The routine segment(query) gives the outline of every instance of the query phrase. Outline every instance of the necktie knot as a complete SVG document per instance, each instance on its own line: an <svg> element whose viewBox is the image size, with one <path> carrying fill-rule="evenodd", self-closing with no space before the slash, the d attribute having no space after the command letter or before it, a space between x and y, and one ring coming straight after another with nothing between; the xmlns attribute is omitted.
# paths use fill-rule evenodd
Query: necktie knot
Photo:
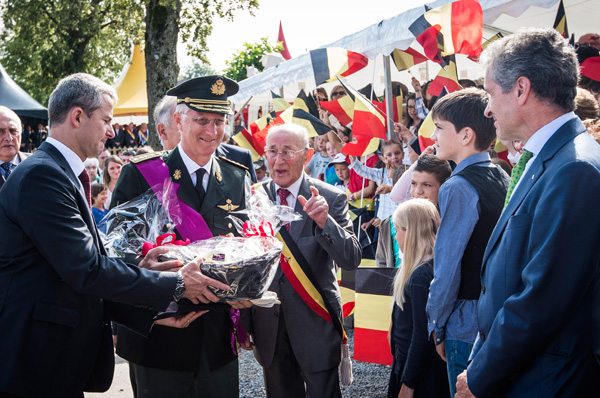
<svg viewBox="0 0 600 398"><path fill-rule="evenodd" d="M2 168L5 180L6 179L7 179L11 173L11 163L7 162L3 163L0 166Z"/></svg>
<svg viewBox="0 0 600 398"><path fill-rule="evenodd" d="M292 193L287 189L283 188L279 188L277 192L280 199L280 204L283 205L288 206L287 199L287 197Z"/></svg>
<svg viewBox="0 0 600 398"><path fill-rule="evenodd" d="M533 157L533 153L527 150L524 150L517 163L513 168L511 174L511 178L507 192L507 196L506 197L504 207L508 205L510 198L522 175L525 169L527 162Z"/></svg>

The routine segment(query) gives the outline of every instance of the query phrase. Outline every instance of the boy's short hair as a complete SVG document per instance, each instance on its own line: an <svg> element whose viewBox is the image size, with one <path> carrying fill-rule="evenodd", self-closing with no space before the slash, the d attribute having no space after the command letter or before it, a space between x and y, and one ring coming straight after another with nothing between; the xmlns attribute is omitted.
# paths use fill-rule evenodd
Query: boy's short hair
<svg viewBox="0 0 600 398"><path fill-rule="evenodd" d="M469 88L448 94L439 99L431 110L433 119L441 119L449 122L453 124L457 132L461 131L465 126L471 128L475 134L475 149L482 151L487 151L491 144L496 138L496 130L494 124L494 120L485 116L485 110L489 101L489 96L485 91L473 88Z"/></svg>
<svg viewBox="0 0 600 398"><path fill-rule="evenodd" d="M433 175L441 186L450 176L452 172L451 168L448 161L441 159L436 156L427 154L422 154L418 159L414 171L425 172Z"/></svg>

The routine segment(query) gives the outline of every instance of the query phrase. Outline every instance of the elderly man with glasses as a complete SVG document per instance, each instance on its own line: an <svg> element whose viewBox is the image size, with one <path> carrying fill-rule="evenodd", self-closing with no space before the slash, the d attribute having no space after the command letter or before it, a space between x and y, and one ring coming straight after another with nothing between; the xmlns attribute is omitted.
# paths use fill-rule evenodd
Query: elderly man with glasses
<svg viewBox="0 0 600 398"><path fill-rule="evenodd" d="M340 294L336 278L336 265L349 270L355 269L359 264L362 252L349 217L346 195L332 186L306 175L303 170L313 153L308 144L308 133L303 127L292 124L285 124L273 128L268 132L265 154L271 174L272 180L263 184L272 200L279 204L289 206L302 215L302 220L293 222L289 226L289 234L286 244L290 249L295 260L304 264L303 270L329 306L325 312L316 310L298 285L297 280L284 263L279 268L269 290L277 293L281 303L270 308L252 308L249 330L257 350L257 359L263 367L267 397L341 397L338 374L338 367L341 357L341 338L334 323L342 317ZM302 258L293 253L293 245L302 253ZM282 235L286 240L286 233L282 228Z"/></svg>

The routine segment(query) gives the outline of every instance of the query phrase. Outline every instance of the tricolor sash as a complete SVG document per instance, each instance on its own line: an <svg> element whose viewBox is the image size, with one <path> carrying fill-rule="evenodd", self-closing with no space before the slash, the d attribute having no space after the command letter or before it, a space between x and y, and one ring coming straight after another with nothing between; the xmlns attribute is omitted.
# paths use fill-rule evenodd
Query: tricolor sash
<svg viewBox="0 0 600 398"><path fill-rule="evenodd" d="M126 129L126 130L132 139L136 139L135 134L134 136L133 132L128 129Z"/></svg>
<svg viewBox="0 0 600 398"><path fill-rule="evenodd" d="M212 232L201 215L179 198L177 194L180 187L178 183L171 181L173 189L168 189L165 196L164 187L165 181L170 180L169 169L162 158L156 158L137 163L134 163L153 191L162 204L164 208L168 210L170 218L174 221L177 230L183 239L189 239L193 241L208 239L213 237ZM167 206L165 200L171 203L178 203L178 206ZM180 212L174 211L178 207Z"/></svg>
<svg viewBox="0 0 600 398"><path fill-rule="evenodd" d="M294 289L306 304L319 316L329 322L332 322L341 337L343 345L347 343L347 338L342 321L335 311L328 302L324 300L323 295L317 284L312 281L316 280L304 256L286 228L281 228L276 237L284 244L281 255L280 264L283 272ZM267 193L270 199L275 202L274 197L265 184L260 184Z"/></svg>

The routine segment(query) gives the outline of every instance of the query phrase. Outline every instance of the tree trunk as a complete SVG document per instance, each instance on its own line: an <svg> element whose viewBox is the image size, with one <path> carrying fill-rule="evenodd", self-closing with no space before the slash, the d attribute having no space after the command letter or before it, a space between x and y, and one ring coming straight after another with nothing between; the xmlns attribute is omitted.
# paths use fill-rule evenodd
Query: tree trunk
<svg viewBox="0 0 600 398"><path fill-rule="evenodd" d="M177 44L181 4L181 0L146 0L146 25L145 48L145 60L147 80L148 112L148 120L149 144L156 150L161 150L162 148L156 129L153 117L153 112L156 105L165 94L167 90L171 88L176 84L179 71L177 60Z"/></svg>

